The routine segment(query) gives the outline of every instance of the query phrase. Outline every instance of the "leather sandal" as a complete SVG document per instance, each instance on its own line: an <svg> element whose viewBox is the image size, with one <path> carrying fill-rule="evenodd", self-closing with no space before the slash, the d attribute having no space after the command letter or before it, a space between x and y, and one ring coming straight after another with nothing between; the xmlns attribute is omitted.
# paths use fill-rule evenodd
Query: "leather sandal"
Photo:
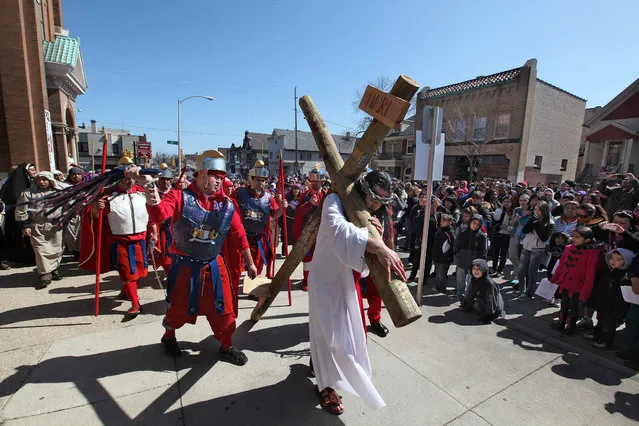
<svg viewBox="0 0 639 426"><path fill-rule="evenodd" d="M334 415L341 415L344 411L340 397L333 388L328 387L320 392L318 387L315 385L315 390L320 400L320 404L324 410Z"/></svg>

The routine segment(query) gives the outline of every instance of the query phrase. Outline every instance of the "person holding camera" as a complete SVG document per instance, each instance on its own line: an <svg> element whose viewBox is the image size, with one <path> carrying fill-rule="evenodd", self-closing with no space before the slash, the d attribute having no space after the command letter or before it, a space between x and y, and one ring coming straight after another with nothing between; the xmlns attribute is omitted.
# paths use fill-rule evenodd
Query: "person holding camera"
<svg viewBox="0 0 639 426"><path fill-rule="evenodd" d="M614 213L620 210L628 210L632 211L639 202L639 182L635 176L631 173L623 174L616 173L608 176L601 182L598 189L603 196L606 197L605 208L608 217L613 217Z"/></svg>

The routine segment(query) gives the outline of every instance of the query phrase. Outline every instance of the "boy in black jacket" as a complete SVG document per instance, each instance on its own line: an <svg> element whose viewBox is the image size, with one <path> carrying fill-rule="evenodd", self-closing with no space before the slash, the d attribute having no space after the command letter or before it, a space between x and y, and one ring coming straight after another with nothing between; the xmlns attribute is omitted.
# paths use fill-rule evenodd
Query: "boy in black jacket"
<svg viewBox="0 0 639 426"><path fill-rule="evenodd" d="M446 289L447 283L447 273L450 266L453 262L454 254L454 234L452 226L453 222L453 217L448 214L441 214L439 221L439 227L435 234L431 254L434 265L435 263L436 282L435 289L442 294L448 294Z"/></svg>
<svg viewBox="0 0 639 426"><path fill-rule="evenodd" d="M470 277L472 262L476 259L486 259L487 253L487 238L485 233L480 230L483 223L483 217L479 214L475 214L470 221L468 229L460 232L457 238L455 246L456 262L457 297L460 301L464 300L467 284Z"/></svg>

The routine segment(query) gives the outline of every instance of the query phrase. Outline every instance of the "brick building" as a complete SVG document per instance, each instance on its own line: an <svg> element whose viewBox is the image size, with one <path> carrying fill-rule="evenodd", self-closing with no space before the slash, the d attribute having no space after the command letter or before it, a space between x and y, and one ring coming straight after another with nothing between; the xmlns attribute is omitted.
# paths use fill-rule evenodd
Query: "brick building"
<svg viewBox="0 0 639 426"><path fill-rule="evenodd" d="M8 0L3 2L0 22L0 175L9 172L13 166L23 162L33 162L38 170L58 169L66 171L69 165L69 157L77 162L77 133L75 117L75 98L86 91L87 85L79 39L70 37L63 26L61 0Z"/></svg>
<svg viewBox="0 0 639 426"><path fill-rule="evenodd" d="M514 181L526 180L534 184L551 180L562 180L575 177L586 101L557 87L537 78L537 61L531 58L521 67L447 86L431 89L427 87L419 93L416 126L421 127L423 105L439 106L444 109L443 130L446 134L446 145L443 174L454 180L481 177L505 178Z"/></svg>
<svg viewBox="0 0 639 426"><path fill-rule="evenodd" d="M589 109L584 123L583 144L583 156L582 167L578 175L581 180L588 181L595 181L610 173L632 173L636 175L639 169L639 79L637 79L607 104L603 107Z"/></svg>

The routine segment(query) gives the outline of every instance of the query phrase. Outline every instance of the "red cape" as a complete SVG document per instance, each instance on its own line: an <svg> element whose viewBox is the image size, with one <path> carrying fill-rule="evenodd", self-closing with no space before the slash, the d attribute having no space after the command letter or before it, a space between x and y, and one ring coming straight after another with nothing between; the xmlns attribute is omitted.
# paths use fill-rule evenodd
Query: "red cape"
<svg viewBox="0 0 639 426"><path fill-rule="evenodd" d="M97 238L98 237L97 228L98 219L93 217L90 206L84 212L81 222L80 245L80 254L79 267L91 271L96 272ZM103 210L102 224L100 272L106 272L111 270L110 251L110 246L109 242L111 239L110 228L104 211Z"/></svg>

